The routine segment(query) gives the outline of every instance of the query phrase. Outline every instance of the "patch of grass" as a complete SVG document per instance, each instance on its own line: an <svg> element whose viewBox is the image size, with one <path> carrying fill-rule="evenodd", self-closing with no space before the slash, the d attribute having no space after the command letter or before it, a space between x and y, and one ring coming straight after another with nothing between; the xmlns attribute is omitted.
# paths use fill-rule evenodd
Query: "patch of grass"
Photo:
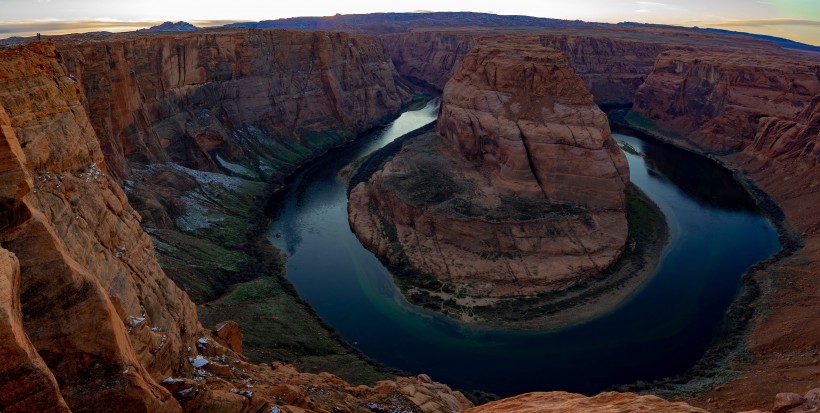
<svg viewBox="0 0 820 413"><path fill-rule="evenodd" d="M267 363L273 361L292 363L301 371L314 372L330 371L354 384L372 384L379 380L394 378L395 375L376 367L362 358L351 349L341 344L338 337L316 322L315 316L309 308L286 291L277 277L268 275L234 286L233 290L217 301L199 306L199 318L204 325L212 326L223 320L228 313L237 322L244 337L244 352L254 362Z"/></svg>
<svg viewBox="0 0 820 413"><path fill-rule="evenodd" d="M154 229L149 232L152 238L161 266L191 297L196 302L202 302L214 298L223 291L240 270L251 261L251 257L244 252L226 248L216 243L210 239L187 234L174 230Z"/></svg>

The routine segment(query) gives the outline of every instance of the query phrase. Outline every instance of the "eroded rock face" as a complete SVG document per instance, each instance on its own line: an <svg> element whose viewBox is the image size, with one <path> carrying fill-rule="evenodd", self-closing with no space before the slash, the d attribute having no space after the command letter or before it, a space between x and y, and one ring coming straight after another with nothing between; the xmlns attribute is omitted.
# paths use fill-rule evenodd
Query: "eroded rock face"
<svg viewBox="0 0 820 413"><path fill-rule="evenodd" d="M739 151L750 145L763 123L770 123L772 118L794 120L810 103L812 98L820 94L820 63L805 59L798 55L742 52L690 51L675 50L662 53L658 58L652 73L638 91L633 110L657 122L661 127L676 132L706 149L714 151Z"/></svg>
<svg viewBox="0 0 820 413"><path fill-rule="evenodd" d="M493 402L466 410L465 413L503 413L507 412L524 413L553 413L572 412L623 413L641 411L653 411L675 413L704 413L708 411L693 407L685 403L673 403L655 396L640 396L635 394L608 392L592 397L587 397L577 394L562 392L550 392L548 393L529 393Z"/></svg>
<svg viewBox="0 0 820 413"><path fill-rule="evenodd" d="M413 140L366 183L358 184L350 194L349 214L352 227L364 245L397 266L409 266L455 284L456 289L469 295L499 297L529 295L568 287L608 267L621 254L627 235L625 200L628 175L626 160L611 137L607 121L561 52L539 47L506 44L476 47L465 59L461 68L445 88L436 134L430 134Z"/></svg>
<svg viewBox="0 0 820 413"><path fill-rule="evenodd" d="M68 412L69 410L60 392L55 379L25 333L22 323L22 314L19 299L20 277L19 262L13 254L4 249L0 249L0 289L3 293L0 297L0 378L0 410L7 412L41 411L46 412Z"/></svg>
<svg viewBox="0 0 820 413"><path fill-rule="evenodd" d="M472 405L459 393L425 378L405 378L371 387L353 386L330 374L302 374L287 366L253 365L241 354L241 336L235 322L226 322L210 331L198 324L194 304L163 272L155 257L152 242L140 226L140 219L107 169L98 138L81 101L79 87L61 64L54 43L39 42L20 48L0 51L0 204L0 366L0 410L11 412L47 411L198 412L329 411L336 405L352 412L372 411L367 404L433 412L461 410ZM276 407L287 396L289 406Z"/></svg>
<svg viewBox="0 0 820 413"><path fill-rule="evenodd" d="M145 163L173 161L197 170L218 170L217 154L227 161L237 162L249 157L273 169L287 167L253 153L266 150L262 142L255 148L242 144L256 133L264 134L269 141L301 146L315 150L330 146L321 140L336 137L350 139L396 113L410 98L411 92L395 75L395 71L377 39L343 33L270 30L235 30L230 31L165 34L150 36L119 36L96 42L66 38L58 46L68 73L81 85L84 104L88 110L110 168L120 179L129 177L132 165L128 161ZM288 148L276 148L284 153Z"/></svg>
<svg viewBox="0 0 820 413"><path fill-rule="evenodd" d="M138 215L129 207L122 191L107 173L99 144L79 99L77 88L58 63L55 47L48 43L41 43L3 53L0 59L3 74L0 78L0 123L7 146L15 157L1 169L15 179L4 187L17 190L4 193L5 203L13 207L3 211L5 226L0 236L3 247L16 255L20 263L19 299L26 335L53 375L69 408L96 410L119 408L129 411L179 408L175 400L154 381L154 376L185 368L180 364L186 345L199 328L193 304L164 274L156 262L150 240L141 229ZM143 328L128 329L139 318Z"/></svg>
<svg viewBox="0 0 820 413"><path fill-rule="evenodd" d="M593 210L610 209L623 209L628 172L625 158L612 139L605 114L598 109L588 91L569 65L562 52L544 48L506 45L499 47L481 47L466 57L460 70L445 87L437 133L466 160L493 172L493 184L499 186L509 185L512 191L536 182L548 203L585 206Z"/></svg>
<svg viewBox="0 0 820 413"><path fill-rule="evenodd" d="M500 29L482 30L476 26L459 28L455 24L452 29L417 29L403 33L394 33L381 36L399 73L425 82L439 89L443 89L446 83L458 68L461 61L475 45L491 42L503 42L537 44L563 51L567 56L571 65L599 104L628 104L633 102L636 92L650 73L657 57L662 51L675 49L752 47L756 50L776 50L771 44L746 38L711 34L667 27L663 28L638 27L622 28L591 27L582 29L560 28L547 28L525 32Z"/></svg>
<svg viewBox="0 0 820 413"><path fill-rule="evenodd" d="M198 303L217 298L231 284L248 278L241 273L242 259L219 259L240 247L256 202L298 166L329 149L342 144L393 116L411 99L413 93L397 73L377 38L343 33L240 29L187 33L101 36L68 36L57 39L59 57L77 88L101 147L108 170L126 190L131 204L141 215L143 227L149 229L166 273Z"/></svg>
<svg viewBox="0 0 820 413"><path fill-rule="evenodd" d="M820 163L817 158L820 138L820 61L812 54L782 52L775 54L754 50L738 50L731 54L701 51L669 51L661 55L653 72L639 91L633 110L655 122L650 128L674 143L711 154L770 196L778 208L772 208L772 202L763 204L777 218L785 213L784 232L785 248L794 250L793 254L750 274L761 294L753 306L757 310L745 337L745 347L753 357L746 354L731 364L732 370L744 372L729 383L718 387L709 396L722 410L769 409L776 393L809 390L817 378L817 344L820 340L820 330L810 321L820 316L820 303L817 299L820 283L817 266L820 261L820 217L815 206L820 202Z"/></svg>

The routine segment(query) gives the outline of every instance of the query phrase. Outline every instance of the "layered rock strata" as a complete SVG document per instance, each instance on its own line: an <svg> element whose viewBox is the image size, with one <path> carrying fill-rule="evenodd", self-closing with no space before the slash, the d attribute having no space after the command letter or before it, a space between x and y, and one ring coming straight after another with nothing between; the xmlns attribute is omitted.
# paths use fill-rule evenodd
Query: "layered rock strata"
<svg viewBox="0 0 820 413"><path fill-rule="evenodd" d="M0 81L0 123L5 143L13 156L3 156L6 181L4 187L15 189L4 194L3 230L0 236L2 247L16 254L20 264L19 296L10 299L20 301L25 333L58 384L63 397L71 409L102 410L119 407L127 411L179 408L177 402L152 378L186 370L185 358L199 328L193 303L167 278L155 260L151 241L140 227L139 217L128 205L125 195L107 172L100 147L78 95L77 87L59 64L54 46L41 43L19 50L4 52L0 59L2 74Z"/></svg>
<svg viewBox="0 0 820 413"><path fill-rule="evenodd" d="M411 267L454 284L456 290L467 295L497 297L530 295L565 288L607 268L621 255L627 235L625 200L628 177L627 161L611 137L607 120L561 52L536 46L504 44L475 47L465 58L460 70L446 85L436 132L411 141L365 183L358 184L350 193L349 214L351 226L365 246L394 265Z"/></svg>
<svg viewBox="0 0 820 413"><path fill-rule="evenodd" d="M403 33L386 34L381 36L399 73L425 82L441 90L465 56L475 45L490 42L525 42L561 50L566 54L572 67L581 78L599 104L628 104L633 102L637 90L652 70L655 60L662 51L673 49L689 49L696 47L703 49L731 49L752 47L758 50L774 51L778 48L769 43L736 36L718 35L668 27L591 27L583 29L557 28L534 29L525 31L497 29L485 30L475 27L444 29L417 29Z"/></svg>
<svg viewBox="0 0 820 413"><path fill-rule="evenodd" d="M768 409L772 398L779 392L806 391L815 386L820 376L817 369L820 332L813 321L820 317L820 275L816 268L820 260L820 218L815 207L820 201L820 164L818 156L820 145L820 61L812 54L786 53L772 54L748 51L729 54L675 51L663 53L658 59L656 67L638 93L633 110L643 117L631 117L636 124L674 143L709 154L737 172L738 177L771 196L778 205L764 201L761 205L781 222L785 250L792 255L781 257L764 268L756 267L750 280L760 295L754 303L754 317L743 343L748 352L730 362L729 369L742 372L727 384L718 386L706 397L722 410Z"/></svg>
<svg viewBox="0 0 820 413"><path fill-rule="evenodd" d="M57 50L52 43L42 42L0 52L0 178L0 288L0 410L11 412L44 411L63 412L74 411L173 412L330 411L334 406L350 412L372 411L368 404L390 408L414 409L429 412L460 410L471 405L462 395L425 377L405 378L371 387L353 386L330 374L302 374L285 365L250 365L241 353L241 338L234 323L225 323L209 331L198 323L194 304L164 273L157 262L151 240L140 226L140 215L134 211L107 168L99 140L82 103L78 84L62 64Z"/></svg>
<svg viewBox="0 0 820 413"><path fill-rule="evenodd" d="M76 83L81 101L98 136L108 170L125 188L131 203L143 218L142 225L150 230L166 272L198 302L214 299L231 284L246 279L241 270L251 261L244 237L257 202L270 188L304 162L367 131L395 115L412 97L412 91L396 72L377 38L343 33L237 29L190 33L65 37L57 39L58 55L71 81Z"/></svg>
<svg viewBox="0 0 820 413"><path fill-rule="evenodd" d="M102 41L66 38L59 42L61 57L69 74L81 87L84 105L103 144L103 151L112 171L120 178L129 178L133 166L127 161L146 163L173 161L193 169L220 171L216 155L229 162L259 163L271 170L287 167L285 159L275 158L277 151L263 148L274 144L307 149L318 149L329 144L320 140L338 137L349 139L394 115L411 98L411 92L397 75L390 60L385 55L377 38L336 32L312 32L273 30L235 30L186 34L139 35L107 37ZM262 133L269 142L255 142L254 135ZM246 146L249 139L261 148Z"/></svg>
<svg viewBox="0 0 820 413"><path fill-rule="evenodd" d="M758 133L770 134L776 120L795 121L804 110L811 106L811 100L820 93L820 63L796 54L747 53L735 52L731 53L675 50L660 54L651 74L637 92L634 110L656 122L661 127L680 134L706 150L715 151L740 151L750 146ZM781 141L778 146L784 150L788 150ZM807 122L809 113L802 115ZM755 146L766 145L758 142Z"/></svg>

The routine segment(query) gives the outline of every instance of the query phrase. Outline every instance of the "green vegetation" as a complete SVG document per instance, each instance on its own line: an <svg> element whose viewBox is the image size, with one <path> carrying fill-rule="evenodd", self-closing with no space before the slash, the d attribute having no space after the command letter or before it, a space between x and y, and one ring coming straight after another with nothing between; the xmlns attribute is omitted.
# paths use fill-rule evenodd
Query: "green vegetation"
<svg viewBox="0 0 820 413"><path fill-rule="evenodd" d="M354 350L343 344L337 336L319 322L311 309L283 287L283 280L274 275L267 275L234 286L231 292L218 300L199 307L199 318L204 325L212 326L225 319L227 314L240 324L244 339L244 352L254 361L278 361L292 363L300 370L310 372L330 371L353 383L372 384L379 380L392 378L396 376L361 358Z"/></svg>
<svg viewBox="0 0 820 413"><path fill-rule="evenodd" d="M456 290L455 286L430 274L422 273L411 265L404 255L395 234L395 227L385 219L381 222L394 253L391 257L392 262L386 264L394 275L396 283L412 303L456 317L461 314L472 314L486 324L496 326L508 326L510 322L525 326L527 321L553 314L570 311L577 306L586 304L610 290L621 288L630 281L651 261L660 255L668 235L668 230L664 216L654 203L635 186L631 185L628 190L627 207L627 218L629 229L625 249L620 259L607 270L565 290L530 297L499 299L492 305L461 306L456 299L466 297L465 291Z"/></svg>

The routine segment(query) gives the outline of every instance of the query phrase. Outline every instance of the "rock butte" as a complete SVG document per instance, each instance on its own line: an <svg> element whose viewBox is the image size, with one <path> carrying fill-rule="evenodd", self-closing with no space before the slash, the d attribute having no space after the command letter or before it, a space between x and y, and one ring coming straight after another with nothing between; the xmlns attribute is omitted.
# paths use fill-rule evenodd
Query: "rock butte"
<svg viewBox="0 0 820 413"><path fill-rule="evenodd" d="M518 39L563 50L598 103L630 103L669 132L684 133L687 125L715 114L704 135L687 142L671 134L668 139L712 153L735 170L742 170L783 206L787 226L794 229L795 253L753 273L752 285L760 286L761 297L752 305L768 310L757 314L745 339L749 357L732 361L729 366L742 374L723 385L689 399L693 403L724 411L754 408L783 411L813 408L816 400L818 344L820 235L816 210L818 175L818 58L780 50L766 42L668 27L600 27L526 30L420 29L374 37L321 32L226 30L167 35L69 36L16 49L0 49L0 369L0 410L5 412L52 411L272 411L278 400L280 411L373 411L367 405L447 412L470 406L463 396L422 376L381 382L371 387L350 385L330 374L305 374L283 364L250 364L238 350L241 340L233 323L211 331L198 324L194 304L167 276L202 297L185 277L205 277L182 264L165 273L157 262L152 243L140 225L174 231L178 205L170 201L204 185L163 162L171 161L203 171L229 173L221 160L253 168L259 181L283 176L301 162L368 129L409 101L410 91L402 75L442 88L470 50L483 41ZM543 411L573 403L616 411L638 397L603 395L589 400L560 393L513 398L508 406L532 405ZM268 151L258 135L262 129L280 145ZM135 177L129 193L134 209L119 187ZM672 405L658 400L652 410L673 409ZM329 131L338 136L328 141L315 140ZM162 250L165 259L181 251ZM663 114L673 101L678 111ZM803 396L775 392L809 391Z"/></svg>
<svg viewBox="0 0 820 413"><path fill-rule="evenodd" d="M460 69L445 86L435 136L430 135L408 145L369 180L351 191L349 209L351 226L364 245L397 266L406 263L424 273L453 282L457 289L471 295L498 297L535 294L565 288L607 268L622 252L627 234L625 205L628 171L625 157L611 137L605 113L601 112L562 52L537 46L507 44L475 47L464 59Z"/></svg>

